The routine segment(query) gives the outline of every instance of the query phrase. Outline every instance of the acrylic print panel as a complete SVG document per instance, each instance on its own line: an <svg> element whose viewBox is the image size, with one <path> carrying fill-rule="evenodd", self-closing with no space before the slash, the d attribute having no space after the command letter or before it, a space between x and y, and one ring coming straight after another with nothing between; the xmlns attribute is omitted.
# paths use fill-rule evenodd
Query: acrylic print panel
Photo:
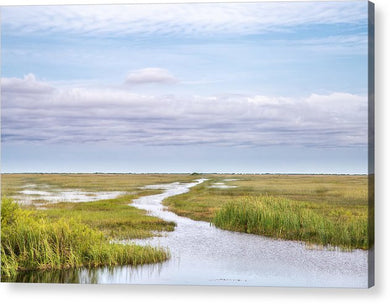
<svg viewBox="0 0 390 304"><path fill-rule="evenodd" d="M329 287L367 288L374 284L373 262L374 242L373 234L374 194L373 89L374 9L371 3L363 1L305 2L197 3L177 4L2 7L2 82L2 155L1 280L8 282L57 283L159 284Z"/></svg>

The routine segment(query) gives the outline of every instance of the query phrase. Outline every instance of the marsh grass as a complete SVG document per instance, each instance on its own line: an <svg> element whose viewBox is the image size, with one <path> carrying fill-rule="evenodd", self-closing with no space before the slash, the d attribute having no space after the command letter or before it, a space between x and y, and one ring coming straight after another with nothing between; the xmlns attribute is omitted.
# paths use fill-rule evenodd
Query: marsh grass
<svg viewBox="0 0 390 304"><path fill-rule="evenodd" d="M77 218L80 222L85 224L92 228L97 229L103 233L106 237L117 240L126 239L145 238L154 236L160 232L167 231L173 231L176 224L173 222L168 222L156 217L149 216L145 210L141 210L130 205L133 199L145 195L151 195L160 192L156 190L144 190L135 194L122 196L115 199L110 199L91 202L77 203L67 203L45 204L45 210L37 210L37 215L45 216L51 220L57 220L63 217L68 218Z"/></svg>
<svg viewBox="0 0 390 304"><path fill-rule="evenodd" d="M110 243L111 240L141 238L149 237L164 231L173 231L175 224L148 215L145 211L129 206L134 198L157 193L160 190L141 190L142 186L180 181L185 182L193 181L194 177L190 175L178 174L4 174L1 179L3 195L16 195L27 184L37 185L37 189L79 189L85 191L124 191L126 195L113 199L79 203L60 203L52 204L42 201L46 210L38 210L34 204L20 207L7 199L3 199L1 221L1 247L2 277L9 278L22 271L71 268L83 266L91 267L107 265L138 264L159 262L169 258L169 253L164 250L138 246ZM193 219L213 222L216 226L226 229L269 236L279 238L304 241L313 244L333 245L348 248L358 248L367 249L368 187L368 176L314 175L206 175L209 180L192 188L188 193L171 197L165 200L164 204L173 212ZM239 179L224 183L238 187L226 189L209 188L214 182L223 182L227 178Z"/></svg>
<svg viewBox="0 0 390 304"><path fill-rule="evenodd" d="M88 267L121 265L128 264L134 265L160 262L166 260L169 256L168 251L149 247L130 245L124 245L111 242L113 240L143 238L154 236L164 231L173 231L176 223L164 221L158 218L147 215L146 211L130 206L132 200L140 196L159 193L159 190L143 190L139 187L151 184L167 183L175 181L189 181L194 179L188 175L140 174L4 174L1 181L2 185L2 238L1 257L2 267L1 272L3 278L13 278L21 272L70 268L84 266ZM119 191L129 193L113 199L75 203L69 202L51 203L40 199L35 201L30 205L19 206L4 197L8 195L17 195L27 184L39 190L44 190L79 189L83 191Z"/></svg>
<svg viewBox="0 0 390 304"><path fill-rule="evenodd" d="M166 250L134 245L112 244L103 233L85 224L74 218L61 218L55 221L46 217L37 216L36 211L23 210L15 203L8 199L3 198L1 208L1 277L12 278L20 271L75 268L83 266L88 267L123 265L127 264L135 265L160 262L169 258L169 254Z"/></svg>
<svg viewBox="0 0 390 304"><path fill-rule="evenodd" d="M257 197L246 197L226 203L215 215L213 222L218 228L291 240L298 240L328 246L337 246L348 249L355 248L368 249L367 219L362 216L353 218L348 212L342 209L336 209L329 215L324 214L320 211L327 208L324 206L320 209L312 203L302 203L287 199L265 195Z"/></svg>
<svg viewBox="0 0 390 304"><path fill-rule="evenodd" d="M83 266L91 267L107 265L109 266L129 264L134 265L160 262L169 258L169 253L165 250L133 245L124 245L110 242L113 240L130 239L151 237L165 231L172 231L176 223L164 221L158 218L147 215L145 211L129 206L134 198L144 195L160 193L156 190L141 190L142 186L180 181L184 182L193 180L193 176L182 174L3 174L1 179L2 193L2 216L1 269L2 277L13 277L22 271L71 268ZM26 185L38 190L62 191L61 189L78 189L89 192L112 191L126 192L127 194L117 198L90 202L74 203L69 202L53 203L38 199L30 205L19 206L4 197L9 196L19 195Z"/></svg>
<svg viewBox="0 0 390 304"><path fill-rule="evenodd" d="M210 175L208 181L192 188L188 193L167 198L163 203L172 211L182 216L214 223L218 228L264 235L277 238L303 241L315 244L337 246L350 249L355 248L368 249L368 177L363 175L356 176L348 175L226 175ZM233 178L239 180L224 182L228 185L233 185L238 187L226 189L209 188L214 182L222 182L227 178Z"/></svg>
<svg viewBox="0 0 390 304"><path fill-rule="evenodd" d="M49 186L52 189L80 189L84 191L123 191L128 192L137 191L139 187L154 184L168 183L177 181L186 182L192 181L194 177L188 174L75 174L62 174L58 173L48 174L33 173L31 174L2 174L1 184L2 188L2 195L9 197L16 195L26 184L38 186L37 188Z"/></svg>

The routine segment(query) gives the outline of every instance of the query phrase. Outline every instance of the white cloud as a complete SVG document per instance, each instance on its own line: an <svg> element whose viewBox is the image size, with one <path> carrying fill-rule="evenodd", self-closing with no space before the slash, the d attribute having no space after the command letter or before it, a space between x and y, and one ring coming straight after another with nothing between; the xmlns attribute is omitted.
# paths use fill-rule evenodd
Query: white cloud
<svg viewBox="0 0 390 304"><path fill-rule="evenodd" d="M2 93L10 93L14 92L18 94L43 94L50 93L55 89L48 84L44 82L38 81L33 74L29 74L24 76L22 79L18 78L1 78L1 85Z"/></svg>
<svg viewBox="0 0 390 304"><path fill-rule="evenodd" d="M367 97L345 93L335 93L324 95L314 94L302 98L236 95L220 96L179 96L171 95L159 96L135 94L125 90L89 88L54 88L48 84L37 80L32 74L22 79L10 78L2 78L2 133L4 142L70 142L74 143L87 142L99 142L153 145L184 145L201 144L241 146L288 145L328 147L366 146L367 142Z"/></svg>
<svg viewBox="0 0 390 304"><path fill-rule="evenodd" d="M312 23L316 24L359 23L365 22L365 15L367 4L363 1L342 1L338 2L302 2L284 3L280 2L246 3L218 3L184 4L114 5L101 6L97 5L89 6L43 6L35 7L31 6L23 8L7 7L2 8L2 21L4 28L9 29L21 34L66 32L77 35L120 36L135 34L156 34L171 35L178 34L186 36L217 33L248 34L284 30L293 26Z"/></svg>
<svg viewBox="0 0 390 304"><path fill-rule="evenodd" d="M178 81L168 70L160 68L145 68L130 72L125 80L125 84L132 85L142 84L157 83L174 83Z"/></svg>

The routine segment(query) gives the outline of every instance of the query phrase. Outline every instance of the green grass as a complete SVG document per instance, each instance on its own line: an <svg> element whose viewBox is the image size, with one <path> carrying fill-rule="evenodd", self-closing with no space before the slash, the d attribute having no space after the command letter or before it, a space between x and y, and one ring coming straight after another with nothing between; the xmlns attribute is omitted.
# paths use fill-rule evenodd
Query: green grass
<svg viewBox="0 0 390 304"><path fill-rule="evenodd" d="M187 193L167 198L164 202L168 209L180 215L196 220L208 221L223 229L263 235L270 237L304 241L310 243L325 245L333 245L348 248L368 249L368 177L363 175L355 176L339 175L209 175L210 180L193 188ZM228 185L234 185L238 188L219 189L210 187L213 183L222 181L226 178L234 178L239 180L224 182Z"/></svg>
<svg viewBox="0 0 390 304"><path fill-rule="evenodd" d="M195 175L173 174L3 174L1 183L3 195L17 195L25 184L33 184L44 191L47 185L53 189L79 189L83 191L122 191L128 193L120 197L113 199L79 203L45 203L45 210L38 210L36 205L18 206L3 198L2 206L1 257L2 267L1 272L3 277L12 276L21 271L33 269L58 269L85 266L90 267L108 265L136 264L160 262L170 255L164 250L132 245L111 244L109 240L143 238L173 230L176 224L146 215L145 211L129 206L134 199L140 196L158 193L158 190L143 190L138 187L150 184L193 181ZM223 229L252 233L278 238L304 241L309 243L367 249L368 186L368 176L314 175L201 175L210 179L192 188L188 193L171 197L163 201L169 210L192 219L208 221ZM220 182L227 178L237 178L238 180L225 182L238 187L227 189L209 188L213 183Z"/></svg>
<svg viewBox="0 0 390 304"><path fill-rule="evenodd" d="M351 216L345 209L339 208L331 208L323 204L320 209L315 203L305 203L294 201L289 199L270 196L264 196L243 198L224 204L213 219L213 223L218 227L224 229L273 237L291 240L298 240L328 246L336 246L349 249L353 248L368 249L368 242L367 220L364 216L351 218ZM328 209L333 211L328 215L323 212Z"/></svg>
<svg viewBox="0 0 390 304"><path fill-rule="evenodd" d="M160 193L156 190L143 190L139 187L152 184L194 180L190 175L160 174L9 174L3 174L1 182L2 190L2 203L1 258L2 266L1 271L2 277L10 279L16 275L29 270L51 270L84 266L91 267L107 265L108 266L128 264L134 265L159 262L168 259L169 253L165 250L142 246L114 244L109 241L115 240L144 238L160 234L165 231L173 231L176 223L164 221L158 218L146 215L146 211L130 206L132 200L140 196ZM114 199L77 203L68 203L64 202L52 204L44 201L37 201L30 205L19 206L4 197L15 195L27 184L36 185L36 189L46 190L47 185L52 189L79 189L83 191L122 191L126 194ZM44 203L44 209L39 209L35 203Z"/></svg>
<svg viewBox="0 0 390 304"><path fill-rule="evenodd" d="M90 202L78 203L67 203L45 204L46 210L36 210L36 214L47 217L50 220L54 221L64 217L67 218L75 218L92 228L99 230L107 237L113 239L126 239L145 238L153 236L164 231L173 231L175 226L175 222L168 222L156 217L148 216L144 210L129 206L133 199L145 195L151 195L157 192L156 190L144 190L136 194L125 195L115 199L110 199Z"/></svg>
<svg viewBox="0 0 390 304"><path fill-rule="evenodd" d="M2 278L11 278L16 275L18 271L58 269L71 268L83 266L89 267L121 265L127 264L134 265L159 262L169 259L169 253L165 250L135 245L112 244L101 232L88 226L73 218L61 218L55 221L38 215L33 211L23 210L15 203L8 199L2 199L1 212L1 272Z"/></svg>

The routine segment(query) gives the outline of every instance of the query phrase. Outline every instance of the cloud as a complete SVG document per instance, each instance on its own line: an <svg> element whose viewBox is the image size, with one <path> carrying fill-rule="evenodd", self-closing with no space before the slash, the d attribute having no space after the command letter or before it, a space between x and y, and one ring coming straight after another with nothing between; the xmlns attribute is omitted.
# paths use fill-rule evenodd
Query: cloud
<svg viewBox="0 0 390 304"><path fill-rule="evenodd" d="M53 92L54 88L45 82L37 81L35 75L29 74L24 76L22 79L18 78L2 78L1 83L1 87L2 93L6 94L10 94L14 93L23 95L28 94L48 94Z"/></svg>
<svg viewBox="0 0 390 304"><path fill-rule="evenodd" d="M335 92L327 95L313 94L300 98L251 95L193 96L183 96L169 95L159 96L135 94L126 90L90 88L54 88L49 84L38 80L32 74L21 79L2 78L2 142L22 143L29 142L54 143L93 143L97 142L139 145L185 145L204 144L220 146L255 146L286 145L324 147L347 147L367 145L367 97L347 93Z"/></svg>
<svg viewBox="0 0 390 304"><path fill-rule="evenodd" d="M363 1L342 1L338 2L311 2L273 3L269 2L257 3L220 3L129 5L58 6L16 7L2 7L2 24L5 31L11 30L15 33L24 34L35 34L66 33L77 35L117 37L138 34L197 36L219 33L244 34L264 33L278 31L284 31L293 27L310 24L359 24L366 23L367 4Z"/></svg>
<svg viewBox="0 0 390 304"><path fill-rule="evenodd" d="M160 68L145 68L130 72L125 80L125 84L132 85L142 84L159 83L163 84L176 83L178 80L174 76L170 74L168 70Z"/></svg>

